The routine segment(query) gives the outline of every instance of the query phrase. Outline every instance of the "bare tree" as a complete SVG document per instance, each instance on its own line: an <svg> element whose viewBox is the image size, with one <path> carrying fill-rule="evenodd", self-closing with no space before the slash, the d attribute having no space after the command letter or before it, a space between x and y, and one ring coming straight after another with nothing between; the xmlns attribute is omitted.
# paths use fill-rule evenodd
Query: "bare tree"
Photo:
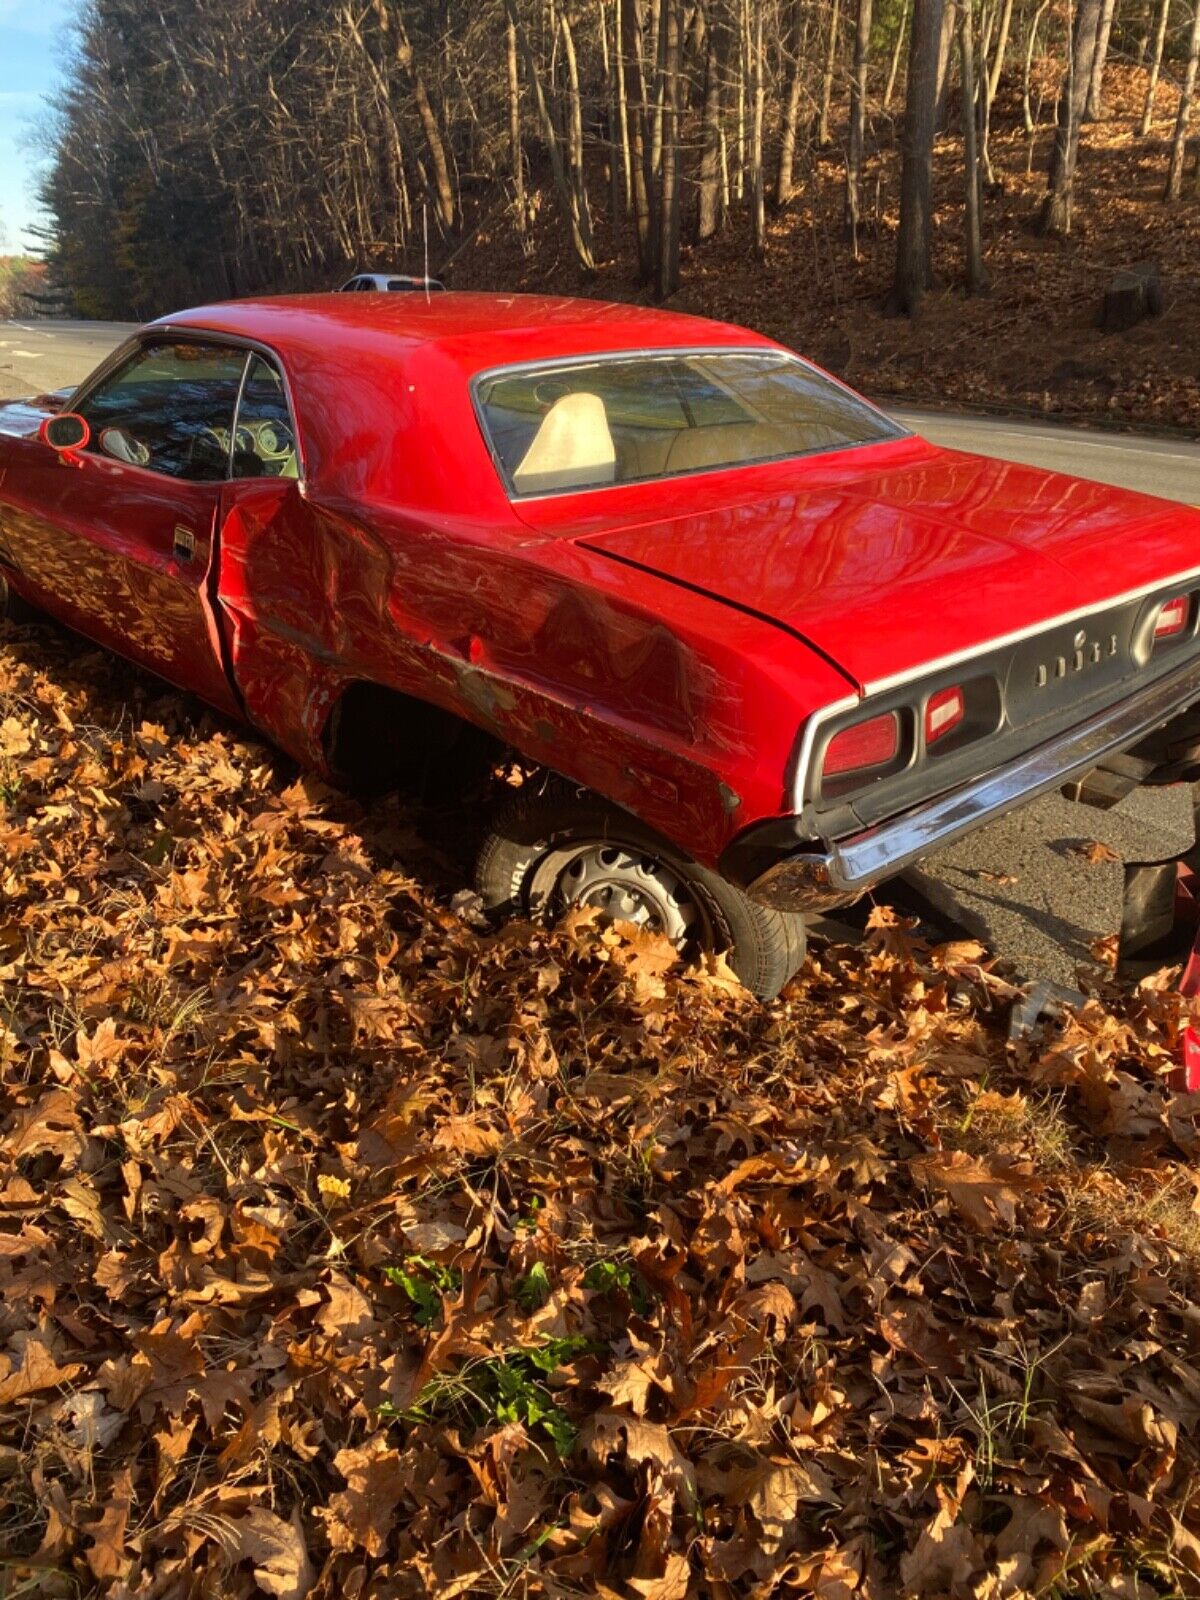
<svg viewBox="0 0 1200 1600"><path fill-rule="evenodd" d="M1160 74L1170 13L1171 0L1159 0L1150 56L1146 94L1138 130L1140 137L1146 138L1151 130L1157 86Z"/></svg>
<svg viewBox="0 0 1200 1600"><path fill-rule="evenodd" d="M894 93L904 46L906 41L908 25L911 9L911 0L903 0L903 4L900 19L897 27L889 69L882 101L882 108L885 113L889 110Z"/></svg>
<svg viewBox="0 0 1200 1600"><path fill-rule="evenodd" d="M765 258L767 249L765 202L764 138L765 94L763 28L763 0L746 0L746 45L751 85L751 136L750 171L753 248L759 259Z"/></svg>
<svg viewBox="0 0 1200 1600"><path fill-rule="evenodd" d="M570 178L564 164L558 131L549 109L538 63L518 15L515 0L505 0L506 12L523 58L551 164L555 188L567 220L576 258L585 271L592 271L595 265L590 220L585 192L581 191L582 161L577 169L573 163Z"/></svg>
<svg viewBox="0 0 1200 1600"><path fill-rule="evenodd" d="M1041 229L1047 233L1068 234L1071 228L1074 180L1078 156L1081 125L1090 85L1102 4L1102 0L1077 0L1072 41L1060 103L1058 124L1050 161L1048 187L1040 218Z"/></svg>
<svg viewBox="0 0 1200 1600"><path fill-rule="evenodd" d="M1030 139L1030 161L1032 161L1032 142L1035 131L1035 124L1032 112L1031 99L1031 82L1032 62L1035 49L1040 21L1050 4L1050 0L1041 0L1029 22L1024 57L1022 96L1023 119L1026 132Z"/></svg>
<svg viewBox="0 0 1200 1600"><path fill-rule="evenodd" d="M434 193L439 217L447 228L454 226L455 214L454 196L446 150L428 92L423 74L418 64L403 21L397 9L394 16L395 50L397 59L409 80L414 100L427 145L434 178ZM392 30L393 14L387 0L373 0L381 31L385 34Z"/></svg>
<svg viewBox="0 0 1200 1600"><path fill-rule="evenodd" d="M783 106L775 197L776 206L784 207L793 194L795 157L798 129L800 103L804 85L805 63L803 52L804 19L806 0L793 0L791 11L790 47L792 59L788 82L788 90Z"/></svg>
<svg viewBox="0 0 1200 1600"><path fill-rule="evenodd" d="M1188 52L1172 142L1168 173L1164 193L1164 200L1177 201L1181 198L1188 131L1200 57L1200 0L1194 0L1192 22L1189 37Z"/></svg>
<svg viewBox="0 0 1200 1600"><path fill-rule="evenodd" d="M1002 0L1001 12L996 44L991 67L987 77L987 91L989 103L994 100L998 92L1002 76L1010 33L1014 6L1014 0Z"/></svg>
<svg viewBox="0 0 1200 1600"><path fill-rule="evenodd" d="M1085 119L1091 121L1100 119L1103 114L1103 83L1116 7L1116 0L1103 0L1085 110Z"/></svg>
<svg viewBox="0 0 1200 1600"><path fill-rule="evenodd" d="M521 135L521 113L518 51L515 27L510 17L506 24L506 62L509 110L509 143L515 214L518 231L524 236L528 223L525 192L524 163Z"/></svg>
<svg viewBox="0 0 1200 1600"><path fill-rule="evenodd" d="M702 149L698 186L697 234L702 241L713 237L720 226L722 211L722 190L721 179L723 136L723 95L729 37L727 21L721 0L712 0L707 16L705 47L705 82L703 108Z"/></svg>
<svg viewBox="0 0 1200 1600"><path fill-rule="evenodd" d="M635 227L640 277L647 281L653 277L658 256L657 243L657 216L651 204L654 187L654 178L644 66L642 13L640 0L621 0L621 52L623 63L623 79L629 99L627 114Z"/></svg>
<svg viewBox="0 0 1200 1600"><path fill-rule="evenodd" d="M817 132L817 143L822 149L830 144L831 103L839 40L839 22L840 0L832 0L829 10L829 19Z"/></svg>
<svg viewBox="0 0 1200 1600"><path fill-rule="evenodd" d="M903 141L900 214L894 283L886 307L895 314L917 315L923 296L933 281L931 254L932 210L932 159L935 131L939 47L941 39L945 0L914 0L909 55Z"/></svg>
<svg viewBox="0 0 1200 1600"><path fill-rule="evenodd" d="M660 254L657 266L657 291L660 298L667 298L679 288L680 246L680 116L682 37L683 31L682 0L662 0L662 13L660 22L664 79L661 158L659 242Z"/></svg>
<svg viewBox="0 0 1200 1600"><path fill-rule="evenodd" d="M853 241L856 255L861 212L861 181L865 141L868 62L873 9L872 0L857 0L856 27L850 102L850 119L846 176L845 223L848 235Z"/></svg>
<svg viewBox="0 0 1200 1600"><path fill-rule="evenodd" d="M977 87L975 59L973 0L960 0L958 24L961 80L962 84L965 183L966 285L969 294L981 293L986 284L983 262L981 215L981 192L976 113Z"/></svg>

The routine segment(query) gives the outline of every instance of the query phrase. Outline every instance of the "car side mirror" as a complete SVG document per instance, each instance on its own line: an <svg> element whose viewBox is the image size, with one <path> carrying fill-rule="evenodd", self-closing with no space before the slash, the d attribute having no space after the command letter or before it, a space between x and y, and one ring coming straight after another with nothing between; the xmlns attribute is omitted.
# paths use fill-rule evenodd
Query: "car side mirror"
<svg viewBox="0 0 1200 1600"><path fill-rule="evenodd" d="M64 412L47 418L40 424L39 437L42 442L60 454L67 454L84 448L90 440L90 426L81 414L70 412Z"/></svg>

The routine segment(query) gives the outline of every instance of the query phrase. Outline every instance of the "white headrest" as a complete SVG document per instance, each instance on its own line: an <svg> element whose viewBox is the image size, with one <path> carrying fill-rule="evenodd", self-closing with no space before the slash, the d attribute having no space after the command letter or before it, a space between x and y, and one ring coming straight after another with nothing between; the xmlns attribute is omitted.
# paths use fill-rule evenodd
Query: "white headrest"
<svg viewBox="0 0 1200 1600"><path fill-rule="evenodd" d="M550 492L580 486L612 482L615 476L615 450L603 402L599 396L585 391L561 396L546 414L526 454L513 473L514 487L522 494Z"/></svg>

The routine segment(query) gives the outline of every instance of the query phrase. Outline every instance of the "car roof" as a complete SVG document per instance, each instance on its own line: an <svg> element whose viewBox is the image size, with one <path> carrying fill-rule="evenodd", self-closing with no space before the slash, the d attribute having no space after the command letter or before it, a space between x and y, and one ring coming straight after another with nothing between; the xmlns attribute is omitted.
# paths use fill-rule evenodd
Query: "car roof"
<svg viewBox="0 0 1200 1600"><path fill-rule="evenodd" d="M471 378L488 369L598 355L684 348L778 348L760 334L680 313L625 304L559 297L446 292L359 296L336 291L324 294L235 301L188 310L150 323L141 336L176 330L244 338L278 354L286 370L305 452L306 481L314 494L423 508L422 515L472 516L531 533L513 511L482 434L471 391ZM412 451L413 429L422 440L422 449Z"/></svg>
<svg viewBox="0 0 1200 1600"><path fill-rule="evenodd" d="M254 339L283 353L350 345L387 359L407 349L438 347L469 372L511 362L619 351L723 345L770 347L773 342L740 327L678 312L624 303L539 295L443 291L426 296L419 292L366 301L339 292L240 300L195 308L160 319L155 327L192 327Z"/></svg>

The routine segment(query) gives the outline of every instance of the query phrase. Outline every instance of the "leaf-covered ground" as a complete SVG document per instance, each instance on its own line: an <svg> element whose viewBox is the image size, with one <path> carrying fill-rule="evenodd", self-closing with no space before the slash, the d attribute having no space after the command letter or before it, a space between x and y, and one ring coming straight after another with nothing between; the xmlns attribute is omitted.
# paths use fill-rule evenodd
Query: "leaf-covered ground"
<svg viewBox="0 0 1200 1600"><path fill-rule="evenodd" d="M590 925L478 933L429 887L417 831L393 802L370 811L277 767L266 749L64 634L32 629L0 644L0 1593L10 1597L398 1597L440 1595L862 1597L1164 1596L1200 1592L1200 1318L1193 1303L1200 1230L1194 1207L1199 1103L1171 1087L1180 1002L1162 986L1108 998L1028 1048L1004 1043L1010 991L972 945L924 949L885 911L862 949L821 949L777 1005L754 1005L719 967L679 972L659 948Z"/></svg>

